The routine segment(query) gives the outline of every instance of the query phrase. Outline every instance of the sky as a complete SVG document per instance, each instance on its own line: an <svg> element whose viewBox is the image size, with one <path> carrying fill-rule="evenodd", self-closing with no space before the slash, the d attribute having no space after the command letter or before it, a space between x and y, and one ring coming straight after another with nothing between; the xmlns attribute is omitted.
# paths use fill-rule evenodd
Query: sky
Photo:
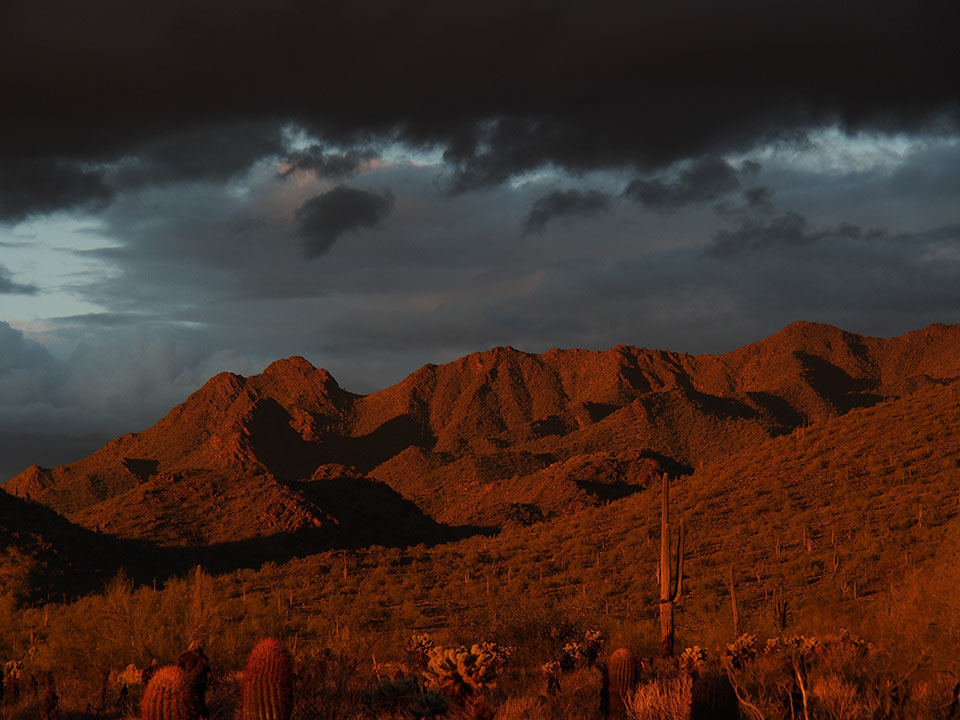
<svg viewBox="0 0 960 720"><path fill-rule="evenodd" d="M49 466L78 459L119 434L145 429L220 370L253 375L278 358L301 354L358 394L386 387L420 367L504 344L535 353L554 347L604 349L623 344L688 352L723 352L763 338L796 320L825 322L859 333L889 337L936 322L960 323L960 138L960 6L953 2L527 2L235 2L85 3L12 0L0 11L0 482L33 463Z"/></svg>

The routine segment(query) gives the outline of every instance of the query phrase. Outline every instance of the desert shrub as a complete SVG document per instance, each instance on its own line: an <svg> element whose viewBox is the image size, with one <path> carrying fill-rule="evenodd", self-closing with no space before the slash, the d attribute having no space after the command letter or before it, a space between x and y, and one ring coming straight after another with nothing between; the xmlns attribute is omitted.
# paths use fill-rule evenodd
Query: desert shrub
<svg viewBox="0 0 960 720"><path fill-rule="evenodd" d="M874 699L860 691L857 686L838 675L830 674L816 679L811 686L812 703L824 720L867 720L873 717L877 707Z"/></svg>
<svg viewBox="0 0 960 720"><path fill-rule="evenodd" d="M652 682L639 685L626 700L627 716L633 720L687 720L690 711L691 683L689 676L678 676L671 678L657 679Z"/></svg>

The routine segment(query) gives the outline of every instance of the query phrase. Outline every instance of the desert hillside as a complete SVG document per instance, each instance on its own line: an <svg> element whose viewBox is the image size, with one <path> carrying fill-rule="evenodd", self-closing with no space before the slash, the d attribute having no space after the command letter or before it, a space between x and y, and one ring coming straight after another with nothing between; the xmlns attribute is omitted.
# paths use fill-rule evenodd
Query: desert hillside
<svg viewBox="0 0 960 720"><path fill-rule="evenodd" d="M383 679L412 671L409 640L426 634L451 648L485 639L512 649L505 682L487 694L504 720L599 717L602 675L582 663L560 675L552 697L537 696L542 667L599 630L606 651L624 645L645 658L645 689L684 679L682 664L657 664L660 476L669 475L673 524L685 523L683 590L675 608L677 648L703 648L711 662L737 660L727 671L768 717L787 719L797 646L811 679L812 717L830 717L826 703L857 697L858 708L889 707L887 717L914 720L941 715L957 678L956 553L960 538L960 329L938 325L894 339L864 338L822 325L795 324L764 341L719 356L689 356L619 347L605 352L551 351L537 356L502 348L419 370L398 385L362 398L342 390L329 374L298 358L279 361L252 378L219 374L150 430L119 438L78 463L51 469L29 467L0 492L0 649L34 672L56 671L71 708L98 707L96 697L116 699L106 716L121 718L125 695L103 683L102 670L173 662L187 645L202 643L216 668L211 692L222 709L237 705L236 673L254 641L268 635L285 638L294 651L302 682L297 717L399 717L407 697ZM731 582L737 598L739 629L733 620Z"/></svg>
<svg viewBox="0 0 960 720"><path fill-rule="evenodd" d="M392 387L363 397L343 390L329 373L298 357L277 361L257 376L217 375L149 430L120 437L79 462L50 469L33 466L3 484L8 493L45 505L81 526L120 537L186 547L282 536L304 537L308 551L345 543L438 541L455 533L562 515L639 491L662 472L677 476L803 426L960 377L960 326L934 326L893 339L861 337L824 324L796 323L767 339L722 355L690 355L620 346L607 351L553 350L535 356L506 347L474 354L443 366L427 365Z"/></svg>

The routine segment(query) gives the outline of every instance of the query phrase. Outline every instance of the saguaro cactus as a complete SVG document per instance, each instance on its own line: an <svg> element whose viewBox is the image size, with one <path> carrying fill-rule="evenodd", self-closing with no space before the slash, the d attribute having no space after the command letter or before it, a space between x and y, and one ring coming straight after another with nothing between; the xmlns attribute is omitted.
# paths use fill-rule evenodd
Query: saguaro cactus
<svg viewBox="0 0 960 720"><path fill-rule="evenodd" d="M197 705L189 681L181 668L174 666L166 666L157 670L151 678L145 690L141 704L141 720L196 720L199 715Z"/></svg>
<svg viewBox="0 0 960 720"><path fill-rule="evenodd" d="M252 651L244 671L241 698L241 720L290 720L293 702L292 682L293 678L292 660L289 653L281 642L271 637L260 642Z"/></svg>
<svg viewBox="0 0 960 720"><path fill-rule="evenodd" d="M673 657L674 649L674 626L673 613L674 603L678 601L682 593L684 523L681 518L676 555L676 576L671 578L671 551L670 547L671 535L669 516L669 477L665 472L662 477L661 522L660 592L659 604L661 632L661 656L667 658Z"/></svg>

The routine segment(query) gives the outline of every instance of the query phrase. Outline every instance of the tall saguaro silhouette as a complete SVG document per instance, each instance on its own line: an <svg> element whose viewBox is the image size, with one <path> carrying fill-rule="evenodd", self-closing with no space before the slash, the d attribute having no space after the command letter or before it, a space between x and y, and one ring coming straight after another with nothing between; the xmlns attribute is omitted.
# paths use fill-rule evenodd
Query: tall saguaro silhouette
<svg viewBox="0 0 960 720"><path fill-rule="evenodd" d="M660 593L659 607L661 631L661 656L667 658L673 657L674 649L674 624L673 615L674 605L679 599L682 593L684 523L681 518L677 543L675 576L671 578L671 535L669 515L669 477L666 472L662 476L661 520Z"/></svg>

